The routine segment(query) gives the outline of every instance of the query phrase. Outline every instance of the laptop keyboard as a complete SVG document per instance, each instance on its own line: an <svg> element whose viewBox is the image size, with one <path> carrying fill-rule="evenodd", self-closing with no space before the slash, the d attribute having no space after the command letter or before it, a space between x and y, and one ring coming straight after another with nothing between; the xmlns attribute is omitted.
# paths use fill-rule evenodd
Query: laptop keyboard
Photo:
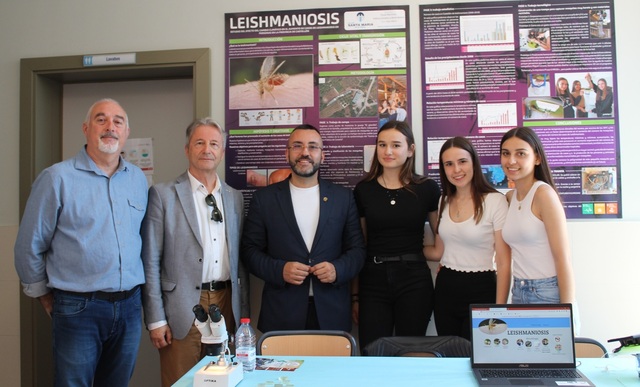
<svg viewBox="0 0 640 387"><path fill-rule="evenodd" d="M482 378L579 378L581 377L578 372L574 370L554 369L488 369L484 370L479 370Z"/></svg>

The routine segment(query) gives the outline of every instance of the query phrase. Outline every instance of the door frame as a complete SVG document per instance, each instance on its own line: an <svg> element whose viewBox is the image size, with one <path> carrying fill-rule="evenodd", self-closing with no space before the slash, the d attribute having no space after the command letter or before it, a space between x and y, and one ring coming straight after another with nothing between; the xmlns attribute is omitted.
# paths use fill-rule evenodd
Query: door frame
<svg viewBox="0 0 640 387"><path fill-rule="evenodd" d="M34 180L43 169L62 160L62 111L63 85L73 83L118 82L123 81L193 79L193 94L194 118L209 116L211 111L211 73L209 48L186 49L136 52L135 64L112 66L83 66L83 55L20 59L20 106L19 213L21 218ZM26 296L20 291L20 342L21 386L52 386L53 367L51 333L51 321L37 300Z"/></svg>

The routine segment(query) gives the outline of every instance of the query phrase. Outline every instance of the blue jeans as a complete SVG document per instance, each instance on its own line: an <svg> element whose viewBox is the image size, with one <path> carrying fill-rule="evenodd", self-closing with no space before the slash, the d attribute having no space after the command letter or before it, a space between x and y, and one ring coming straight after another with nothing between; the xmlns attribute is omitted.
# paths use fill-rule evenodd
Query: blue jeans
<svg viewBox="0 0 640 387"><path fill-rule="evenodd" d="M535 304L556 303L560 303L560 297L557 277L553 277L540 279L530 280L514 278L514 283L512 289L512 303L517 304Z"/></svg>
<svg viewBox="0 0 640 387"><path fill-rule="evenodd" d="M54 304L52 313L55 386L79 386L88 387L127 386L133 373L140 343L142 325L141 318L141 303L140 289L124 300L114 302L76 295L54 290Z"/></svg>

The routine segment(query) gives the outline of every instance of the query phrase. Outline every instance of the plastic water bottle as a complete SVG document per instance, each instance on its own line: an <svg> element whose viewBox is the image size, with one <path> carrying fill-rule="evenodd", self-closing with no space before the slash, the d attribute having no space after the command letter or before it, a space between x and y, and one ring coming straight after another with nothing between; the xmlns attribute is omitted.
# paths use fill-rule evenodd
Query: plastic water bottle
<svg viewBox="0 0 640 387"><path fill-rule="evenodd" d="M249 318L243 318L240 320L241 324L236 333L235 339L236 351L236 357L243 365L243 370L246 372L250 372L254 370L256 365L256 342L257 340L255 332L251 326Z"/></svg>

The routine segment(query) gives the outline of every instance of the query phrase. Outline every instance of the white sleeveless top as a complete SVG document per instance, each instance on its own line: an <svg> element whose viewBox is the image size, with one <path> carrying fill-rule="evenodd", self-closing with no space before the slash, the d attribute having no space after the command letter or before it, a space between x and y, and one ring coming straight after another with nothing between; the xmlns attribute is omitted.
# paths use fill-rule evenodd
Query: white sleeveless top
<svg viewBox="0 0 640 387"><path fill-rule="evenodd" d="M557 275L554 261L544 223L532 213L531 209L533 198L538 187L547 183L537 180L522 201L517 201L517 191L514 189L506 219L502 232L503 239L512 248L512 272L514 277L520 279L539 279L552 277Z"/></svg>

